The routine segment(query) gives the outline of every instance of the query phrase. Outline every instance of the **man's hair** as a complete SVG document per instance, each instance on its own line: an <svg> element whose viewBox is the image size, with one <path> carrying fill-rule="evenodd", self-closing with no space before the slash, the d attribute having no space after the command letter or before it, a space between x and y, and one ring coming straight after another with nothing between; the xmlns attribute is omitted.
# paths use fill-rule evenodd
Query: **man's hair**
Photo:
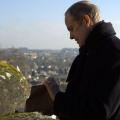
<svg viewBox="0 0 120 120"><path fill-rule="evenodd" d="M69 14L73 16L74 20L82 22L84 14L85 15L86 14L90 16L93 21L94 24L100 21L100 12L98 8L95 4L90 3L90 1L87 1L83 0L85 1L80 1L75 3L71 6L69 7L65 13L65 15Z"/></svg>

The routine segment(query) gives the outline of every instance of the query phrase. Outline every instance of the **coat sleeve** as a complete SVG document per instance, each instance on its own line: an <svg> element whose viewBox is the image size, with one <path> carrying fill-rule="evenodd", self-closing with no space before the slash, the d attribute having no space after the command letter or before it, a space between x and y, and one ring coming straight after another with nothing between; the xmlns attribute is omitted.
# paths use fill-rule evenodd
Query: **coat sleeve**
<svg viewBox="0 0 120 120"><path fill-rule="evenodd" d="M54 105L54 112L58 117L63 118L68 120L72 119L83 118L85 117L83 117L85 113L84 109L86 104L84 103L86 102L81 100L81 101L82 102L78 101L77 97L68 95L62 92L60 92L56 95ZM79 118L78 116L79 114Z"/></svg>
<svg viewBox="0 0 120 120"><path fill-rule="evenodd" d="M115 68L114 68L113 72L109 77L110 79L110 76L113 81L116 81L114 85L113 85L111 90L107 92L106 97L105 99L101 98L99 99L98 95L92 94L87 94L87 92L83 92L85 93L81 96L78 94L82 94L81 93L73 91L70 91L69 90L70 85L68 85L68 88L66 92L65 93L61 92L57 93L56 98L55 96L54 107L54 112L58 117L63 118L69 120L74 119L78 119L78 118L82 120L85 119L90 119L105 120L118 117L119 119L120 115L120 67L118 68L119 67ZM109 87L109 83L108 82L108 86L105 87ZM72 90L72 88L70 88L70 90ZM102 85L101 88L102 90ZM105 95L104 92L103 94ZM118 120L117 118L116 120Z"/></svg>
<svg viewBox="0 0 120 120"><path fill-rule="evenodd" d="M104 118L105 118L105 110L103 106L100 102L93 98L92 100L89 99L87 95L83 97L79 98L79 97L75 95L73 96L74 95L69 95L65 93L61 92L60 92L56 95L54 103L54 113L60 118L64 118L66 120L71 120L78 119L78 118L82 120L87 119L94 119L92 118L96 119L100 120ZM98 118L99 115L99 119Z"/></svg>
<svg viewBox="0 0 120 120"><path fill-rule="evenodd" d="M106 118L112 120L112 119L119 120L120 118L120 62L114 66L113 69L113 78L115 82L115 83L109 95L104 104L104 105L106 112Z"/></svg>

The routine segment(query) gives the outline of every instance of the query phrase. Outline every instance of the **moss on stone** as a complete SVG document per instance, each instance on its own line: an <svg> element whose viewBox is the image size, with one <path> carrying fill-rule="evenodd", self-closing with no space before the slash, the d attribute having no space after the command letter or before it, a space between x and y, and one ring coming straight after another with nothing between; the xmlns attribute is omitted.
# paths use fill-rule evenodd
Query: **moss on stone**
<svg viewBox="0 0 120 120"><path fill-rule="evenodd" d="M0 113L3 113L14 112L15 110L16 109L24 106L26 100L29 96L30 92L30 85L26 79L21 72L16 69L16 68L9 64L3 61L0 61Z"/></svg>
<svg viewBox="0 0 120 120"><path fill-rule="evenodd" d="M34 112L30 112L28 113L14 113L4 114L0 115L0 120L55 120L50 117L52 116L47 116L40 114L42 113ZM57 118L56 120L58 120Z"/></svg>

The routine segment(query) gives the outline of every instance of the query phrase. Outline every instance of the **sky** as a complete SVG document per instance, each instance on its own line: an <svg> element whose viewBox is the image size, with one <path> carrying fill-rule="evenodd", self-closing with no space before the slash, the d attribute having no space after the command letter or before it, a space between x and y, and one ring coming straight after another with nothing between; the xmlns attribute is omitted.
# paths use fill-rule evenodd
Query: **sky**
<svg viewBox="0 0 120 120"><path fill-rule="evenodd" d="M69 37L69 32L68 32L64 23L64 13L67 9L69 7L78 0L0 0L0 48L5 48L16 47L14 48L24 47L32 49L55 49L70 48L74 48L78 47L78 46L74 40L70 40ZM120 37L120 9L119 4L120 6L120 0L90 0L94 3L100 8L102 19L103 19L108 22L112 22L115 29L118 37Z"/></svg>

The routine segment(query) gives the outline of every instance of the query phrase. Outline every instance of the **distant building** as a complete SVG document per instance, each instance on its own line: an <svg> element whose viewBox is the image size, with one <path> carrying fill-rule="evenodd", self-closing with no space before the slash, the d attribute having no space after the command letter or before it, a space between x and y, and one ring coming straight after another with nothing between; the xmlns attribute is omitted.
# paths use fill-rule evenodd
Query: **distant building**
<svg viewBox="0 0 120 120"><path fill-rule="evenodd" d="M36 52L30 52L28 53L24 53L24 55L32 59L33 61L33 59L37 59L38 56Z"/></svg>

